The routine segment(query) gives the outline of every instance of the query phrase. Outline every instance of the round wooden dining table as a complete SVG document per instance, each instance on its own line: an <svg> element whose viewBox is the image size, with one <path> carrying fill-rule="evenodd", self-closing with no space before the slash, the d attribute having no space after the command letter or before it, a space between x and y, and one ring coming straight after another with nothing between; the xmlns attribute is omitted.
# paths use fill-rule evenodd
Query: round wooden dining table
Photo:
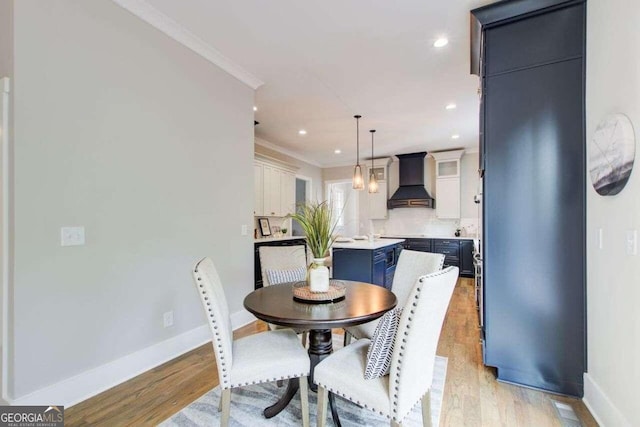
<svg viewBox="0 0 640 427"><path fill-rule="evenodd" d="M266 322L295 329L309 331L309 343L310 371L309 382L312 390L316 391L317 387L312 380L315 366L332 352L332 328L343 328L368 322L377 319L396 306L397 302L396 296L390 291L380 286L367 283L343 280L339 280L346 288L345 298L337 302L319 303L302 302L293 298L293 283L267 286L251 292L244 300L244 307L258 318ZM264 410L264 415L268 418L273 417L286 407L299 388L298 381L289 381L285 395L275 404ZM330 400L334 421L339 422L331 394Z"/></svg>

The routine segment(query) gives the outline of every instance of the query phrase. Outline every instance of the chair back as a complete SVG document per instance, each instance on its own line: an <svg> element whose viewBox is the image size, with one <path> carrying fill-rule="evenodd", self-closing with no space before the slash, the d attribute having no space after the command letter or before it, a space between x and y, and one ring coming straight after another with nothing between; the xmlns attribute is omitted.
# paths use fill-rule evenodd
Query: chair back
<svg viewBox="0 0 640 427"><path fill-rule="evenodd" d="M392 292L396 295L398 302L398 307L404 307L408 297L418 278L425 275L433 273L442 269L444 262L445 256L441 254L413 251L405 249L401 251L392 284Z"/></svg>
<svg viewBox="0 0 640 427"><path fill-rule="evenodd" d="M443 323L447 310L458 276L458 267L449 267L445 269L419 278L416 282L403 309L395 339L390 371L389 384L389 394L391 398L390 414L395 421L399 423L411 410L415 404L430 388L432 383L436 351Z"/></svg>
<svg viewBox="0 0 640 427"><path fill-rule="evenodd" d="M273 285L269 281L267 270L285 270L301 268L307 268L307 263L304 245L296 245L292 246L263 246L259 247L259 253L263 286Z"/></svg>
<svg viewBox="0 0 640 427"><path fill-rule="evenodd" d="M193 275L196 287L202 303L213 337L212 342L216 359L216 363L222 389L230 388L230 383L229 374L232 364L232 352L233 334L228 307L222 283L214 264L210 258L206 257L197 263L193 271Z"/></svg>

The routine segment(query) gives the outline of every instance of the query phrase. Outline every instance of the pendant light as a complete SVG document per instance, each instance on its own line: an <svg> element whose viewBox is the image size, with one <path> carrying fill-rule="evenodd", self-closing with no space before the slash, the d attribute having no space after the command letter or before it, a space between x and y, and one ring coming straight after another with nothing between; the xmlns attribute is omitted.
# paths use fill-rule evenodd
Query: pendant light
<svg viewBox="0 0 640 427"><path fill-rule="evenodd" d="M359 120L361 117L361 115L355 115L354 118L356 119L357 131L357 160L356 164L354 168L353 181L353 189L360 190L364 189L364 182L361 167L359 163Z"/></svg>
<svg viewBox="0 0 640 427"><path fill-rule="evenodd" d="M371 160L371 167L369 176L368 191L370 193L378 193L379 186L374 172L374 133L377 131L373 129L370 130L371 136L371 153L372 151Z"/></svg>

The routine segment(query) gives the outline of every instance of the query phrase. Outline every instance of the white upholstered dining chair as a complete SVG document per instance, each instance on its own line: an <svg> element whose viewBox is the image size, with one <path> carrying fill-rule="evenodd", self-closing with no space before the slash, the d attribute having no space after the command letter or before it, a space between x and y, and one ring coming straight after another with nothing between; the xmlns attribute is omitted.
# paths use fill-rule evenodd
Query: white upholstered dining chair
<svg viewBox="0 0 640 427"><path fill-rule="evenodd" d="M419 277L441 270L443 266L445 257L443 254L413 251L405 249L401 251L393 281L391 290L396 295L398 303L397 307L404 307L410 291ZM345 328L344 346L349 345L352 336L357 339L366 338L371 339L379 320L373 321L351 327Z"/></svg>
<svg viewBox="0 0 640 427"><path fill-rule="evenodd" d="M275 285L288 282L306 280L307 260L305 253L305 246L301 245L294 245L292 246L263 246L259 247L259 255L263 286ZM306 348L307 340L307 332L302 330L296 330L296 333L302 334L302 345ZM272 331L284 328L274 324L267 324Z"/></svg>
<svg viewBox="0 0 640 427"><path fill-rule="evenodd" d="M289 329L263 332L245 337L234 341L228 307L223 287L215 266L210 258L204 258L195 265L193 276L213 337L212 341L220 385L222 391L221 404L222 415L221 426L227 426L229 421L231 390L238 387L286 379L299 379L303 426L308 427L309 421L307 377L310 371L310 361L306 351L301 345L295 333Z"/></svg>
<svg viewBox="0 0 640 427"><path fill-rule="evenodd" d="M263 246L259 247L259 254L263 286L266 286L293 281L305 280L307 262L304 245L296 245L292 246Z"/></svg>
<svg viewBox="0 0 640 427"><path fill-rule="evenodd" d="M337 351L318 364L314 371L314 381L318 386L318 427L324 427L326 419L328 391L333 393L390 419L391 426L399 426L418 401L422 400L422 417L424 426L431 426L430 401L430 390L432 382L437 345L445 316L458 276L458 267L450 267L419 278L407 296L407 302L403 310L395 336L390 370L389 374L373 379L364 379L368 348L371 340L362 339Z"/></svg>

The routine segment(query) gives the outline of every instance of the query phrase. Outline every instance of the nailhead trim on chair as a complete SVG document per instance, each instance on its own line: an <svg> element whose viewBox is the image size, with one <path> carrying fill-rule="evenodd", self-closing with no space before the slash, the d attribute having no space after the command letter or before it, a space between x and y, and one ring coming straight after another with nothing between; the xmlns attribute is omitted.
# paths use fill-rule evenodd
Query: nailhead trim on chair
<svg viewBox="0 0 640 427"><path fill-rule="evenodd" d="M393 421L400 423L401 420L396 419L397 409L397 401L392 401L392 411L394 415L391 417L386 417L393 419ZM397 369L399 374L401 368L403 352L402 351L398 353L400 357L397 362L398 366ZM416 294L413 299L419 299L421 288L420 286L416 288ZM399 381L396 377L395 381L396 385L394 388L397 393L398 389ZM431 277L436 276L443 274L442 272L438 274L430 274ZM420 283L424 283L424 278L420 278L419 281ZM417 306L417 302L414 301L412 304L414 307ZM402 338L402 344L406 343L406 339ZM416 403L421 400L426 393L424 393ZM408 317L408 321L411 323L412 317ZM406 328L409 329L411 325L407 323ZM405 350L404 345L401 345L401 350ZM397 394L394 394L394 399L397 400ZM407 336L408 335L407 331L404 331L404 335ZM410 313L414 315L414 310L411 310ZM443 260L444 263L444 257Z"/></svg>
<svg viewBox="0 0 640 427"><path fill-rule="evenodd" d="M252 381L251 383L248 382L235 384L230 385L229 388L233 388L246 386L250 384L259 384L266 382L271 382L276 381L279 379L275 377L271 379L267 378L263 380ZM299 378L306 377L310 374L300 373L302 374L296 375L284 376L280 377L281 380L295 378Z"/></svg>
<svg viewBox="0 0 640 427"><path fill-rule="evenodd" d="M224 356L222 353L222 348L221 337L218 331L218 326L211 308L207 292L204 288L202 293L206 302L208 312L209 312L214 331L216 344L214 345L217 347L220 360L220 364L223 371L221 389L224 390L239 387L246 386L250 384L250 382L234 384L230 384L230 380L227 372L226 365L224 361ZM286 379L308 377L309 372L297 375L281 376L280 379L282 380ZM266 382L277 381L278 379L274 377L273 379L268 379L253 381L251 384L258 384ZM198 282L202 281L202 278L198 276L197 279ZM203 284L199 284L199 288L203 288ZM197 265L194 272L198 273Z"/></svg>
<svg viewBox="0 0 640 427"><path fill-rule="evenodd" d="M338 395L362 407L362 404L356 399L346 394L336 391L329 387L327 387L320 383L317 383L317 385L326 389L330 392L336 395ZM382 416L386 416L387 420L388 419L392 418L388 415L385 415L383 411L380 411L372 407L371 408L366 404L364 404L364 408L378 413Z"/></svg>
<svg viewBox="0 0 640 427"><path fill-rule="evenodd" d="M223 362L224 358L222 351L222 347L221 338L218 332L217 333L218 327L214 315L210 306L209 298L206 290L202 289L202 294L205 295L204 300L207 301L206 304L208 306L207 310L210 314L211 321L215 334L216 347L218 348L218 354L220 357L222 372L222 380L221 388L224 390L230 388L228 375L227 372L225 362ZM201 282L202 278L198 276L196 281ZM203 285L200 282L199 287L203 289ZM194 272L198 273L197 265Z"/></svg>

